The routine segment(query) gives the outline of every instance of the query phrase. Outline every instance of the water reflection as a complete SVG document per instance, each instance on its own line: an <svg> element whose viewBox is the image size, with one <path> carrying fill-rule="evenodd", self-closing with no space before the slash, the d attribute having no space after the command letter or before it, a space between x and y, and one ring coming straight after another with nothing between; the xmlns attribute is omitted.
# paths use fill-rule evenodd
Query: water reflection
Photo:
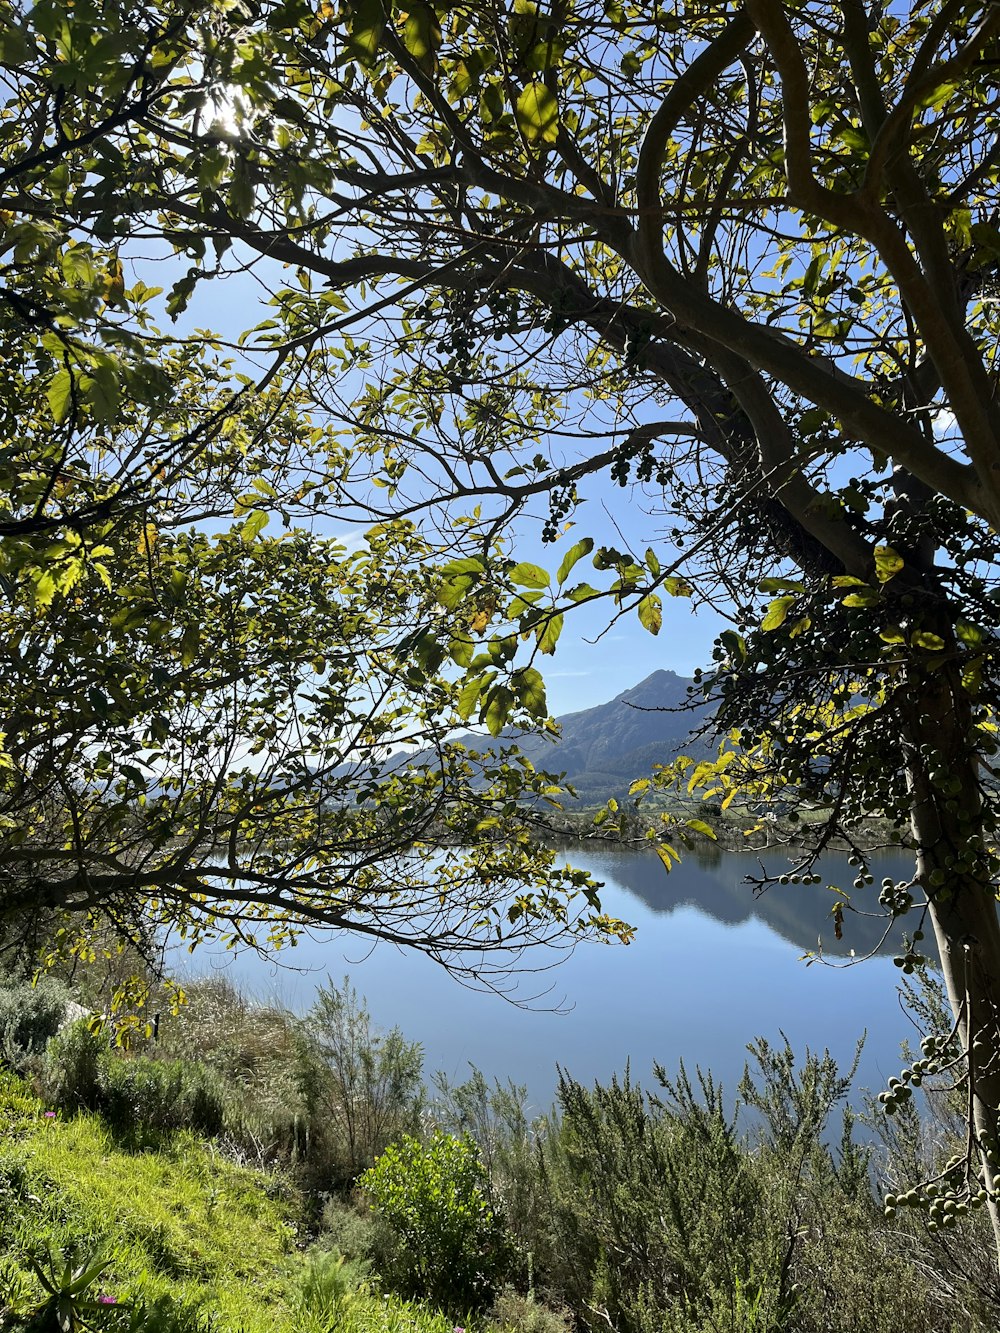
<svg viewBox="0 0 1000 1333"><path fill-rule="evenodd" d="M874 928L862 918L845 920L845 940L835 942L828 915L831 896L822 886L775 888L758 900L741 881L755 866L754 857L724 853L710 863L689 857L668 877L655 855L588 847L574 850L572 859L605 880L604 908L638 926L636 939L628 948L585 944L551 972L528 979L523 995L551 984L545 999L520 1009L495 995L466 990L429 960L384 944L372 949L348 935L303 940L287 957L296 969L271 965L248 953L238 957L203 950L187 963L189 975L222 968L255 996L279 1001L302 1013L310 1007L317 983L330 974L336 982L348 972L379 1026L397 1026L424 1047L427 1072L441 1068L454 1080L466 1077L470 1061L489 1074L526 1083L535 1105L546 1106L554 1093L557 1063L581 1081L608 1080L627 1066L648 1087L652 1063L702 1065L734 1090L743 1069L746 1043L760 1034L775 1043L785 1031L797 1052L828 1047L842 1066L848 1065L858 1036L869 1033L858 1083L876 1088L897 1068L899 1041L913 1030L894 997L898 973L886 956L848 967L801 962L821 934L830 950L866 949ZM828 877L850 885L854 871L830 857ZM908 873L901 857L885 861L875 877Z"/></svg>
<svg viewBox="0 0 1000 1333"><path fill-rule="evenodd" d="M596 876L608 879L635 896L656 913L672 914L682 907L692 906L721 924L736 925L756 919L803 952L820 950L830 957L871 954L891 955L899 951L899 930L884 938L886 922L877 902L882 878L910 879L914 861L901 853L873 857L871 869L876 884L857 891L852 886L857 871L848 864L846 853L831 853L824 858L821 868L824 878L820 885L773 885L760 894L746 881L749 876L760 875L762 864L772 874L781 874L788 864L785 850L770 850L757 853L736 853L710 848L688 856L668 875L657 855L607 844L596 848L569 848L570 859L581 857ZM850 895L850 905L844 913L842 939L837 940L830 911L838 896L829 889L832 883Z"/></svg>

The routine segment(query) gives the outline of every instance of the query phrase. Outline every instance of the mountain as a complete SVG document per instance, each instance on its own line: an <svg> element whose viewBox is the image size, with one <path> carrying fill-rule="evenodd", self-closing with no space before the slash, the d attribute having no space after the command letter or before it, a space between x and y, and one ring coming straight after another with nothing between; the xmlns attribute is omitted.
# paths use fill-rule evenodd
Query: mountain
<svg viewBox="0 0 1000 1333"><path fill-rule="evenodd" d="M517 735L518 748L538 766L554 772L566 772L566 780L576 788L581 797L603 798L622 794L633 779L648 774L653 764L668 762L681 753L701 755L708 752L709 744L691 736L710 720L711 710L704 704L691 705L687 691L692 682L668 670L659 670L604 704L556 718L562 734L554 741L538 735Z"/></svg>

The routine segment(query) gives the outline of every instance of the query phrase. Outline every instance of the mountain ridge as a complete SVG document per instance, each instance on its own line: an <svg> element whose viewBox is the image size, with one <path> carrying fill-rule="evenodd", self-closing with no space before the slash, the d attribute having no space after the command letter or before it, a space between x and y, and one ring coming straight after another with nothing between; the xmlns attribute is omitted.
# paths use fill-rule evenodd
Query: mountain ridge
<svg viewBox="0 0 1000 1333"><path fill-rule="evenodd" d="M604 703L555 717L561 735L553 739L540 735L513 733L509 737L536 766L565 773L565 780L583 797L620 795L635 778L648 774L654 763L667 763L682 753L705 755L711 747L692 735L711 721L711 708L703 703L692 703L688 691L693 681L661 668Z"/></svg>

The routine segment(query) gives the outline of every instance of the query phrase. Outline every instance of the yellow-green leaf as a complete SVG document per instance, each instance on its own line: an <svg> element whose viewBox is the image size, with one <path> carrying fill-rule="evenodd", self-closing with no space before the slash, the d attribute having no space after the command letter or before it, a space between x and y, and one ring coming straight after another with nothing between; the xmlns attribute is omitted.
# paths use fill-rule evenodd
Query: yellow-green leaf
<svg viewBox="0 0 1000 1333"><path fill-rule="evenodd" d="M939 636L929 631L917 631L912 636L912 643L917 646L929 652L939 652L945 648L945 641Z"/></svg>
<svg viewBox="0 0 1000 1333"><path fill-rule="evenodd" d="M241 534L243 542L248 544L254 541L270 520L268 514L262 508L253 512L242 525Z"/></svg>
<svg viewBox="0 0 1000 1333"><path fill-rule="evenodd" d="M717 835L713 829L705 822L699 819L689 819L685 821L686 827L709 838L714 841L718 840Z"/></svg>
<svg viewBox="0 0 1000 1333"><path fill-rule="evenodd" d="M432 74L436 66L436 54L441 44L442 36L441 28L434 10L426 3L417 3L409 10L404 27L403 41L406 48L424 72Z"/></svg>
<svg viewBox="0 0 1000 1333"><path fill-rule="evenodd" d="M563 614L557 614L547 618L537 632L537 640L540 651L544 654L553 654L563 627Z"/></svg>
<svg viewBox="0 0 1000 1333"><path fill-rule="evenodd" d="M557 570L557 582L562 585L578 561L590 553L594 545L593 538L587 537L575 543L565 554Z"/></svg>
<svg viewBox="0 0 1000 1333"><path fill-rule="evenodd" d="M509 577L514 584L531 588L545 588L549 586L550 580L548 572L538 566L527 562L522 562L515 565L510 571Z"/></svg>
<svg viewBox="0 0 1000 1333"><path fill-rule="evenodd" d="M73 394L73 381L69 370L64 367L55 374L49 384L47 392L47 398L52 415L57 425L62 424L71 410Z"/></svg>
<svg viewBox="0 0 1000 1333"><path fill-rule="evenodd" d="M512 678L514 689L529 712L536 717L547 717L547 707L545 690L542 676L536 669L528 667L515 672Z"/></svg>
<svg viewBox="0 0 1000 1333"><path fill-rule="evenodd" d="M790 608L795 600L795 596L785 596L774 599L769 605L768 610L762 622L761 629L766 632L770 632L778 628L784 623Z"/></svg>
<svg viewBox="0 0 1000 1333"><path fill-rule="evenodd" d="M876 546L874 553L875 570L878 581L884 584L893 578L904 566L904 560L895 549L889 546Z"/></svg>
<svg viewBox="0 0 1000 1333"><path fill-rule="evenodd" d="M981 627L960 617L955 624L956 634L961 641L971 647L977 647L984 642L985 634Z"/></svg>
<svg viewBox="0 0 1000 1333"><path fill-rule="evenodd" d="M658 634L662 626L662 603L657 596L651 594L643 597L638 606L638 615L640 623L646 630L654 636Z"/></svg>
<svg viewBox="0 0 1000 1333"><path fill-rule="evenodd" d="M873 588L863 587L860 591L850 594L844 598L842 604L846 607L852 608L865 607L869 607L877 603L878 599L878 594Z"/></svg>
<svg viewBox="0 0 1000 1333"><path fill-rule="evenodd" d="M662 844L656 843L654 849L667 871L671 870L675 861L679 863L680 858L674 848L668 844Z"/></svg>
<svg viewBox="0 0 1000 1333"><path fill-rule="evenodd" d="M559 110L556 95L545 83L537 79L529 82L519 96L516 105L515 112L518 126L528 143L554 143L558 137L559 127Z"/></svg>
<svg viewBox="0 0 1000 1333"><path fill-rule="evenodd" d="M198 625L194 623L187 626L181 639L181 662L183 667L187 667L193 664L197 655L200 645L200 630Z"/></svg>

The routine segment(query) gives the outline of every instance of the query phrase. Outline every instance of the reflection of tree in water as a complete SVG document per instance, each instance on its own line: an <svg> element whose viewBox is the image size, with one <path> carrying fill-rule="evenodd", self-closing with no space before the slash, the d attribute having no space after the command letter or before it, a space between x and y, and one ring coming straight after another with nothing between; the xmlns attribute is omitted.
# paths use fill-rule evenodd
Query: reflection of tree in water
<svg viewBox="0 0 1000 1333"><path fill-rule="evenodd" d="M586 864L598 878L612 879L623 889L641 899L653 912L666 913L691 905L724 924L738 925L755 917L803 951L816 950L820 940L823 952L834 956L861 955L875 950L882 955L893 955L899 948L898 929L880 946L886 923L877 903L880 881L884 876L908 880L912 872L904 856L890 854L871 859L875 884L859 891L853 888L854 870L843 853L826 856L822 868L824 879L820 885L775 885L758 895L745 877L759 873L762 862L773 871L778 869L781 852L735 853L709 847L689 855L668 875L656 854L622 848L604 847L589 852ZM843 938L837 941L830 912L838 896L825 887L829 884L844 888L855 911L844 910Z"/></svg>

